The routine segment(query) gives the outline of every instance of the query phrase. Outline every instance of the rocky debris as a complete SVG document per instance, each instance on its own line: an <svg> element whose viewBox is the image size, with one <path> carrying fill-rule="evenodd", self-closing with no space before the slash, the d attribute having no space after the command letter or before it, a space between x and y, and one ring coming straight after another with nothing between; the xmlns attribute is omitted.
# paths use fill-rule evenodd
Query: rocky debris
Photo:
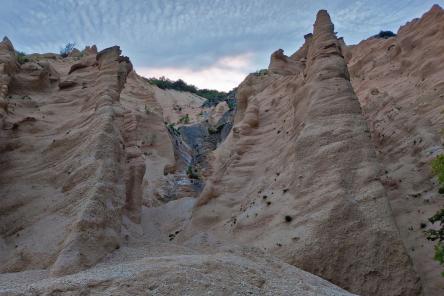
<svg viewBox="0 0 444 296"><path fill-rule="evenodd" d="M138 295L142 294L157 295L202 295L206 294L217 295L290 295L319 296L354 296L349 293L320 278L284 263L255 250L226 250L221 252L177 255L165 255L157 257L147 257L129 262L116 262L112 264L102 264L85 272L59 278L20 282L11 281L7 276L0 275L0 295L26 295L45 294L70 295L74 293L98 295L105 295L117 293L121 295ZM161 246L164 250L170 250L171 246L165 244ZM36 278L41 275L37 273Z"/></svg>

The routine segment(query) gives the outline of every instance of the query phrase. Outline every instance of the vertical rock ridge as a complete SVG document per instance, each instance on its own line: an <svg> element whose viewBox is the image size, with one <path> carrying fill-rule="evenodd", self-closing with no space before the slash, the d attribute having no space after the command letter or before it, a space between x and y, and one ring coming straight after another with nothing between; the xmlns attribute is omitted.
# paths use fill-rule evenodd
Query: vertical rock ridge
<svg viewBox="0 0 444 296"><path fill-rule="evenodd" d="M0 129L3 125L3 121L2 119L8 111L8 105L5 99L8 93L9 89L9 85L11 81L11 76L17 71L17 67L15 54L13 45L7 37L4 37L0 44Z"/></svg>
<svg viewBox="0 0 444 296"><path fill-rule="evenodd" d="M306 60L303 75L288 75L278 70L262 76L250 75L238 88L239 112L236 116L236 124L226 142L216 151L215 170L201 195L189 227L183 236L194 242L204 233L212 233L216 240L234 240L270 251L287 262L323 277L355 293L362 295L419 295L421 287L398 233L384 189L379 179L379 168L374 147L370 139L367 125L349 79L348 69L341 52L341 43L336 37L330 16L324 9L318 13L312 35L295 57ZM280 64L285 69L286 63Z"/></svg>
<svg viewBox="0 0 444 296"><path fill-rule="evenodd" d="M119 47L112 47L99 52L96 57L99 69L96 85L97 91L94 99L95 105L95 124L99 132L95 139L94 156L98 165L95 171L97 185L83 201L76 220L71 227L70 233L65 240L61 251L51 269L52 275L61 275L73 273L93 265L109 252L119 247L120 241L121 214L125 204L125 195L124 191L125 185L121 177L124 173L122 164L125 160L124 152L120 143L122 136L115 120L116 114L113 105L119 101L119 95L124 85L127 76L132 67L129 61L121 58Z"/></svg>
<svg viewBox="0 0 444 296"><path fill-rule="evenodd" d="M314 172L315 184L333 178L340 186L325 216L325 220L317 225L314 231L315 242L307 245L303 249L304 256L294 258L294 264L330 280L353 292L365 295L417 295L421 292L419 282L398 233L385 192L378 178L379 172L375 151L369 137L367 124L362 115L360 105L350 82L346 64L342 56L339 42L334 33L334 27L327 12L323 10L318 13L314 28L314 32L308 52L306 87L310 104L305 125L297 141L297 146L313 147L306 153L298 153L297 158L303 162L306 170ZM327 159L319 155L334 155L334 161L325 166Z"/></svg>

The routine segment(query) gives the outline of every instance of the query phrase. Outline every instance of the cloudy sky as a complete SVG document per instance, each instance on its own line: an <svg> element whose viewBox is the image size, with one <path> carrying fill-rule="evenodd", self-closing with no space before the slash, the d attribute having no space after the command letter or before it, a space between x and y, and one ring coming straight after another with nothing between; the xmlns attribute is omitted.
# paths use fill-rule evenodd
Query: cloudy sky
<svg viewBox="0 0 444 296"><path fill-rule="evenodd" d="M239 84L247 73L267 67L270 53L281 47L289 55L303 43L303 35L311 31L316 11L323 8L329 11L339 36L343 36L347 44L352 44L377 33L381 30L391 30L396 32L399 26L414 18L419 17L435 3L442 4L442 0L375 0L371 1L355 0L157 0L130 0L124 1L100 0L0 0L0 33L9 37L16 49L27 53L40 52L58 52L66 42L75 42L81 50L85 45L96 44L99 49L120 44L124 54L130 57L138 73L149 77L162 75L174 79L180 78L201 88L228 90Z"/></svg>

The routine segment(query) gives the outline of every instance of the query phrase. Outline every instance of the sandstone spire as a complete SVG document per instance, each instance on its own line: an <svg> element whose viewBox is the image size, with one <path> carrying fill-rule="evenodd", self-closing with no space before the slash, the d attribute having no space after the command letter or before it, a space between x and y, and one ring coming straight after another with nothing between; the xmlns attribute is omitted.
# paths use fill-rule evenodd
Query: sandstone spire
<svg viewBox="0 0 444 296"><path fill-rule="evenodd" d="M361 113L360 106L349 80L348 70L341 51L341 44L334 32L334 27L327 12L322 9L317 15L312 36L307 38L304 48L296 57L302 60L306 56L302 75L290 75L278 69L279 65L286 71L287 63L273 63L273 75L257 76L251 75L238 87L238 98L242 108L232 134L218 150L215 172L208 191L203 191L201 204L194 212L192 227L188 230L192 237L206 228L226 240L233 239L240 243L249 243L272 252L288 262L325 278L355 293L362 295L418 295L420 286L393 220L384 189L378 178L379 170L374 148L369 137L367 124ZM280 51L273 55L284 57Z"/></svg>

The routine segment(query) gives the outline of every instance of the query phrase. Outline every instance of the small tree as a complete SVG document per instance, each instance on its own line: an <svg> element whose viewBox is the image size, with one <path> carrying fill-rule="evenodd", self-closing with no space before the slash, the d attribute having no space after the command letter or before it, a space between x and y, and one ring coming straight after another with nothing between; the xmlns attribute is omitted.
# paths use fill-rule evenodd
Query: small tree
<svg viewBox="0 0 444 296"><path fill-rule="evenodd" d="M435 249L435 254L434 258L442 265L444 265L444 209L442 209L433 216L428 220L433 224L439 222L440 226L438 230L434 229L429 229L425 231L428 240L436 242ZM438 182L441 186L439 193L443 192L444 186L444 155L439 155L431 162L432 171L435 176L437 176ZM444 271L441 275L444 276Z"/></svg>
<svg viewBox="0 0 444 296"><path fill-rule="evenodd" d="M15 54L16 54L17 62L22 65L23 64L30 61L29 60L28 58L27 58L25 53L24 52L16 51Z"/></svg>
<svg viewBox="0 0 444 296"><path fill-rule="evenodd" d="M391 31L384 31L382 30L377 34L372 37L379 38L387 39L391 37L395 37L397 35Z"/></svg>
<svg viewBox="0 0 444 296"><path fill-rule="evenodd" d="M187 168L187 174L189 178L194 179L199 179L199 176L197 168L194 167L190 165Z"/></svg>
<svg viewBox="0 0 444 296"><path fill-rule="evenodd" d="M184 115L179 118L179 123L186 124L190 123L190 119L189 114L186 114Z"/></svg>
<svg viewBox="0 0 444 296"><path fill-rule="evenodd" d="M76 45L75 43L70 43L72 42L65 44L65 47L60 49L60 55L64 58L66 57L72 52Z"/></svg>
<svg viewBox="0 0 444 296"><path fill-rule="evenodd" d="M437 242L435 246L435 254L434 259L438 261L441 265L444 265L444 209L439 210L434 216L433 216L428 220L433 224L439 222L440 227L438 230L434 229L429 229L425 231L427 235L427 239L432 241L436 241ZM444 272L441 272L442 276L444 276Z"/></svg>
<svg viewBox="0 0 444 296"><path fill-rule="evenodd" d="M439 184L442 185L444 185L444 155L439 155L432 161L431 165L433 174L437 176Z"/></svg>

